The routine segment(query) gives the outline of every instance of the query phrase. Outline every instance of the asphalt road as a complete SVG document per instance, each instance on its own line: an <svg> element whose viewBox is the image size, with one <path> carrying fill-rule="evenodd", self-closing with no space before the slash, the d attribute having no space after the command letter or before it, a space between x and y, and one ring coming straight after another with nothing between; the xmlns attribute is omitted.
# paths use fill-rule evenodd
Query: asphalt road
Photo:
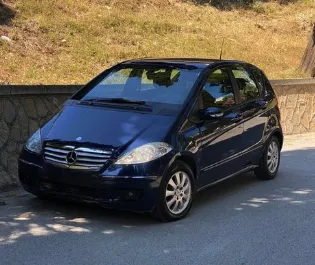
<svg viewBox="0 0 315 265"><path fill-rule="evenodd" d="M6 205L0 207L0 265L21 264L91 264L95 265L142 264L169 264L196 264L200 265L219 264L295 264L315 264L315 134L302 135L287 137L282 155L281 167L277 178L273 181L263 182L256 180L253 174L239 176L204 191L198 195L189 216L185 219L174 223L160 223L146 215L127 213L68 203L42 201L21 191L3 193L0 197L0 201L6 200Z"/></svg>

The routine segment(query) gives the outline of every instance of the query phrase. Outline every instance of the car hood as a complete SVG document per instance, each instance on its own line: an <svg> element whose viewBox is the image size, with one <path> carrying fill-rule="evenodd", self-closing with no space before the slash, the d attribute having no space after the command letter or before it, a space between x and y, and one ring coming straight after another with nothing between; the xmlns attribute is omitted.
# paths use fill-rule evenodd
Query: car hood
<svg viewBox="0 0 315 265"><path fill-rule="evenodd" d="M85 143L104 146L117 149L121 147L136 146L146 143L156 141L163 141L166 135L176 118L175 116L158 115L145 112L128 111L119 109L99 107L95 106L87 106L72 105L64 107L51 125L51 127L44 138L44 141L56 141Z"/></svg>

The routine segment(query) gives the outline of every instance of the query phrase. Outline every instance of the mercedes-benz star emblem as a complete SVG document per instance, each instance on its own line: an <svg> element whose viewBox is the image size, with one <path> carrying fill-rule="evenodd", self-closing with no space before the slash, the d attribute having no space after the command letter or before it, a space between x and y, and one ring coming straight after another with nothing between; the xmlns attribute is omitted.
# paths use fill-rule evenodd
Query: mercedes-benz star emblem
<svg viewBox="0 0 315 265"><path fill-rule="evenodd" d="M81 141L82 139L82 137L77 137L76 139L77 141Z"/></svg>
<svg viewBox="0 0 315 265"><path fill-rule="evenodd" d="M69 162L67 163L71 165L75 163L77 158L77 155L75 151L72 151L68 153L66 157L66 161Z"/></svg>

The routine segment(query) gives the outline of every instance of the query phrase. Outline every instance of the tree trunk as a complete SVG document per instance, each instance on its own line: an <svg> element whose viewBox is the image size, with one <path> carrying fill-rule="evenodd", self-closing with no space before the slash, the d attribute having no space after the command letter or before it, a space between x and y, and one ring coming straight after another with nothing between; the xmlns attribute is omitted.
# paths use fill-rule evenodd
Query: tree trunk
<svg viewBox="0 0 315 265"><path fill-rule="evenodd" d="M310 75L313 77L315 77L315 24L314 24L311 36L309 42L302 58L300 66L300 70L306 73L312 74Z"/></svg>

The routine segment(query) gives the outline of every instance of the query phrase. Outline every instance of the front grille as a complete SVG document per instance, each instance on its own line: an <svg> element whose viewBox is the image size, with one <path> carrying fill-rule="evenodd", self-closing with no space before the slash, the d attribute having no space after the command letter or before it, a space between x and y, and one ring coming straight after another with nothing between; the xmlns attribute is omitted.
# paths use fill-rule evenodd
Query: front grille
<svg viewBox="0 0 315 265"><path fill-rule="evenodd" d="M53 164L63 167L66 167L72 169L95 170L99 170L110 158L112 154L112 151L92 148L82 147L77 147L69 145L60 145L49 143L47 143L44 149L44 157L47 162Z"/></svg>

